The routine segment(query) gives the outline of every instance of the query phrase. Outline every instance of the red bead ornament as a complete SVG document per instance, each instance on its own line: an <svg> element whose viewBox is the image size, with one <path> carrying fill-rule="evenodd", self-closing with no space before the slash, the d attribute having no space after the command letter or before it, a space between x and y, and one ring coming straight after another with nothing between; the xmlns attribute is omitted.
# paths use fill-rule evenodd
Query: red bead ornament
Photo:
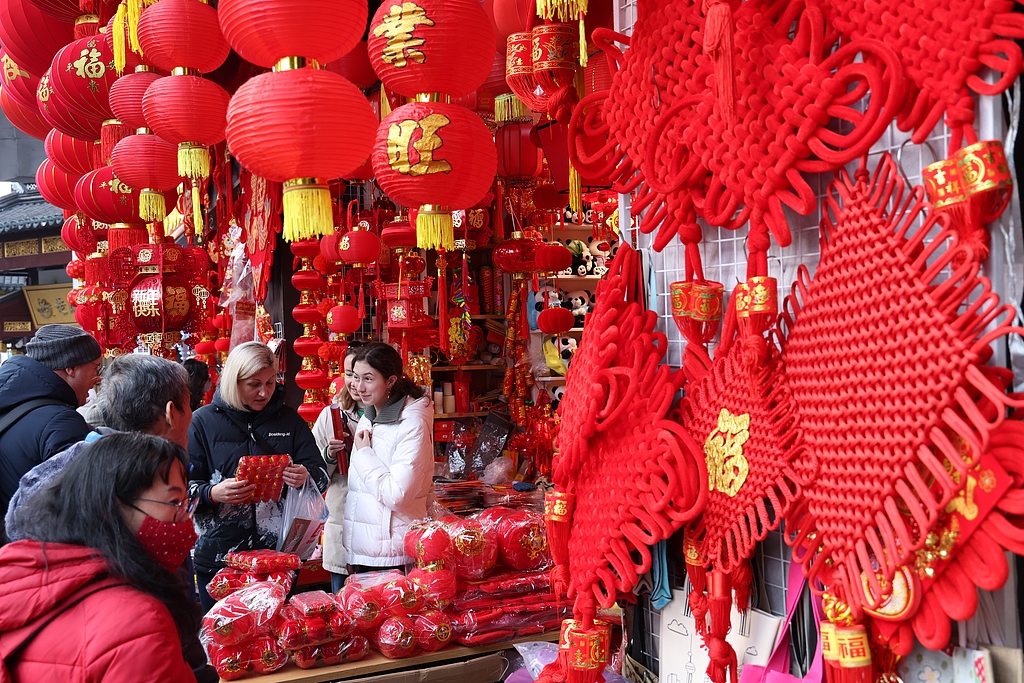
<svg viewBox="0 0 1024 683"><path fill-rule="evenodd" d="M220 22L227 40L239 55L248 62L268 68L272 67L285 57L305 57L325 64L341 58L352 50L358 42L368 14L366 0L318 0L301 3L301 10L295 4L278 0L225 0L217 6Z"/></svg>
<svg viewBox="0 0 1024 683"><path fill-rule="evenodd" d="M232 99L227 116L227 137L233 153L244 166L261 177L284 183L285 239L291 241L333 232L333 214L329 189L321 181L342 176L360 165L368 155L377 121L366 99L354 85L335 73L309 68L290 68L302 62L288 62L283 70L257 76L241 86Z"/></svg>
<svg viewBox="0 0 1024 683"><path fill-rule="evenodd" d="M349 52L342 57L326 64L325 68L346 78L362 90L367 90L374 86L379 80L369 60L368 50L366 41L359 41Z"/></svg>
<svg viewBox="0 0 1024 683"><path fill-rule="evenodd" d="M0 88L0 109L8 120L20 131L36 139L43 140L52 128L49 122L42 116L37 108L24 107L15 100L6 89Z"/></svg>
<svg viewBox="0 0 1024 683"><path fill-rule="evenodd" d="M75 191L76 205L87 217L105 224L124 223L138 223L139 193L120 180L114 173L112 167L107 166L86 174L78 181Z"/></svg>
<svg viewBox="0 0 1024 683"><path fill-rule="evenodd" d="M143 99L146 92L151 85L161 77L147 66L138 67L134 73L127 74L117 79L111 87L109 94L110 106L114 115L125 124L133 129L149 127L143 111Z"/></svg>
<svg viewBox="0 0 1024 683"><path fill-rule="evenodd" d="M31 74L41 76L49 69L55 53L74 39L74 29L72 24L60 20L42 11L29 0L5 0L0 10L0 43L13 61Z"/></svg>
<svg viewBox="0 0 1024 683"><path fill-rule="evenodd" d="M546 335L560 335L572 329L575 324L575 318L570 310L562 307L551 307L544 310L538 315L537 322L538 329Z"/></svg>
<svg viewBox="0 0 1024 683"><path fill-rule="evenodd" d="M93 170L92 166L93 150L95 143L74 138L55 129L47 134L44 145L47 156L60 169L71 175L80 176Z"/></svg>
<svg viewBox="0 0 1024 683"><path fill-rule="evenodd" d="M26 108L33 108L37 107L36 94L40 77L31 74L25 69L14 62L4 49L0 48L0 81L10 97Z"/></svg>
<svg viewBox="0 0 1024 683"><path fill-rule="evenodd" d="M37 95L37 100L39 113L51 128L55 128L66 134L79 139L96 141L100 139L103 120L96 118L76 115L52 88L49 68L40 79Z"/></svg>
<svg viewBox="0 0 1024 683"><path fill-rule="evenodd" d="M177 146L155 135L149 134L136 134L123 139L115 146L111 159L111 166L115 174L126 183L139 191L139 217L146 222L163 221L167 214L164 193L174 191L181 181L178 171L177 160Z"/></svg>
<svg viewBox="0 0 1024 683"><path fill-rule="evenodd" d="M36 173L36 182L40 193L47 202L67 211L73 212L78 210L75 199L75 187L80 177L71 175L58 168L50 159L45 159L40 165Z"/></svg>
<svg viewBox="0 0 1024 683"><path fill-rule="evenodd" d="M417 102L405 105L393 111L380 125L371 158L376 179L381 187L394 201L409 206L429 205L431 209L421 208L417 221L417 244L425 248L454 249L454 235L451 229L450 208L468 208L480 201L490 189L497 166L497 153L490 133L478 116L459 106L440 102L422 103ZM436 223L424 222L424 217L431 214L448 216Z"/></svg>
<svg viewBox="0 0 1024 683"><path fill-rule="evenodd" d="M218 10L199 0L161 0L144 10L138 25L138 39L147 63L167 72L179 67L196 70L201 73L212 72L224 63L230 51L230 46L221 31L218 19Z"/></svg>
<svg viewBox="0 0 1024 683"><path fill-rule="evenodd" d="M414 625L414 632L416 644L422 649L429 652L440 650L450 642L453 630L451 620L442 612L435 610L429 610L417 616Z"/></svg>

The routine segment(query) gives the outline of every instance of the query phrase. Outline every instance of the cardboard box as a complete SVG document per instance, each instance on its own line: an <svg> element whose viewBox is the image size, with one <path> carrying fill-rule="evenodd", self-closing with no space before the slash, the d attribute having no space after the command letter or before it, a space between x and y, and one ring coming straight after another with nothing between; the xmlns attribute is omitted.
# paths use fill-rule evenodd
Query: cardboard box
<svg viewBox="0 0 1024 683"><path fill-rule="evenodd" d="M500 652L490 654L462 661L445 664L429 665L413 670L395 671L372 676L344 680L349 683L497 683L505 672L506 666L505 660Z"/></svg>

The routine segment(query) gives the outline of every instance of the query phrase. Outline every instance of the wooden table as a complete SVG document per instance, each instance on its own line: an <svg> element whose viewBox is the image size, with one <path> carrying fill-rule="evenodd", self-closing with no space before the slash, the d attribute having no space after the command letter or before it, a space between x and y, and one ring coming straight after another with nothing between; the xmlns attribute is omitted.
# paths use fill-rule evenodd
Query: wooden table
<svg viewBox="0 0 1024 683"><path fill-rule="evenodd" d="M361 677L400 669L415 668L424 668L428 665L440 663L508 649L517 643L542 641L555 642L558 638L558 631L546 633L477 647L451 645L439 651L402 659L389 659L374 649L362 660L330 666L319 666L309 669L301 669L291 662L279 671L266 675L249 675L242 679L254 683L320 683Z"/></svg>

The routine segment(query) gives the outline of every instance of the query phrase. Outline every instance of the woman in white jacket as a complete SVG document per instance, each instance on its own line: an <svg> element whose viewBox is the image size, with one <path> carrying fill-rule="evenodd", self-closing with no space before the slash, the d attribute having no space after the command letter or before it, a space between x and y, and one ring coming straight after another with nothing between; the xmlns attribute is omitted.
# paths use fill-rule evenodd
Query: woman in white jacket
<svg viewBox="0 0 1024 683"><path fill-rule="evenodd" d="M349 473L344 530L348 551L348 562L354 573L403 567L412 560L404 553L404 536L412 523L426 516L428 504L433 495L433 405L420 388L404 375L400 354L387 344L375 343L361 347L355 356L353 366L355 395L364 405L364 414L357 425Z"/></svg>
<svg viewBox="0 0 1024 683"><path fill-rule="evenodd" d="M329 517L324 528L323 541L323 567L331 573L333 593L341 590L344 579L347 574L347 554L343 531L348 484L348 467L356 426L363 413L363 406L354 396L354 383L353 362L360 345L349 345L344 360L344 382L337 391L333 404L326 407L319 416L313 427L313 434L331 477L326 496Z"/></svg>

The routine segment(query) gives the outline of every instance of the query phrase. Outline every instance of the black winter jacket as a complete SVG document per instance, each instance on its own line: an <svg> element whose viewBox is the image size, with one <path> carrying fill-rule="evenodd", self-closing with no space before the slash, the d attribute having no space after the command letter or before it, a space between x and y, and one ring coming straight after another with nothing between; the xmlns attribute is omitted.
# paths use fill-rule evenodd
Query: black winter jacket
<svg viewBox="0 0 1024 683"><path fill-rule="evenodd" d="M194 413L189 432L190 491L199 494L201 501L194 517L200 537L195 547L194 562L197 570L208 573L216 572L224 566L223 555L236 550L276 548L282 525L283 503L290 490L286 485L281 501L239 505L215 504L210 498L210 488L224 479L233 477L241 457L245 455L289 454L295 464L304 465L321 493L327 490L329 477L308 425L294 410L284 405L284 387L279 385L270 402L261 412L240 411L227 405L217 391L211 404L200 408ZM274 449L269 453L250 435L252 431L259 435Z"/></svg>
<svg viewBox="0 0 1024 683"><path fill-rule="evenodd" d="M10 358L0 366L0 418L22 403L39 398L49 398L60 401L62 405L44 405L31 410L10 427L0 438L0 518L6 513L11 498L18 487L20 479L30 469L85 438L91 429L84 418L77 412L78 400L71 386L51 370L34 359L19 355Z"/></svg>

